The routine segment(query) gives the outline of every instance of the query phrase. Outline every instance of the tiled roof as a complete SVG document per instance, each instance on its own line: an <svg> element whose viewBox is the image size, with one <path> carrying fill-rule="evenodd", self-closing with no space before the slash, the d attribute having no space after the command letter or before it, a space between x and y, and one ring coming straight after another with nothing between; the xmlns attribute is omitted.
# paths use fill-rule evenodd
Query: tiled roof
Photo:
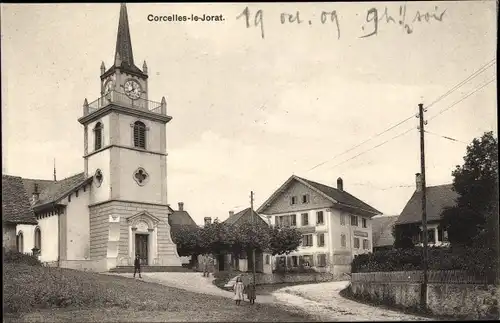
<svg viewBox="0 0 500 323"><path fill-rule="evenodd" d="M247 208L237 213L236 213L225 220L222 222L231 225L240 224L246 222L250 222L253 220L257 223L263 223L267 225L268 225L266 221L261 218L254 210L253 213L254 217L252 220L252 213L251 208Z"/></svg>
<svg viewBox="0 0 500 323"><path fill-rule="evenodd" d="M381 212L355 197L347 192L343 190L341 191L335 188L322 184L299 177L301 179L333 199L343 204L368 211L377 214L383 214Z"/></svg>
<svg viewBox="0 0 500 323"><path fill-rule="evenodd" d="M27 193L23 184L22 178L20 177L6 175L2 175L2 222L21 224L38 224L30 204L30 198Z"/></svg>
<svg viewBox="0 0 500 323"><path fill-rule="evenodd" d="M427 221L436 221L441 219L441 214L444 209L456 205L456 199L459 195L453 189L452 183L451 184L429 187L426 188L426 201ZM422 191L415 191L410 199L407 203L398 219L397 224L405 224L421 222L422 211L422 205L421 201L422 195Z"/></svg>
<svg viewBox="0 0 500 323"><path fill-rule="evenodd" d="M169 222L171 226L182 225L188 225L197 226L196 222L191 218L190 214L186 211L172 211L174 212L169 215Z"/></svg>
<svg viewBox="0 0 500 323"><path fill-rule="evenodd" d="M372 233L373 247L392 246L394 242L394 238L392 234L392 229L398 218L398 216L391 215L393 216L376 216L372 218Z"/></svg>
<svg viewBox="0 0 500 323"><path fill-rule="evenodd" d="M38 183L38 189L40 193L38 202L34 206L35 208L48 203L55 202L59 199L63 198L67 194L77 187L83 184L84 182L92 180L92 177L86 178L83 172L64 179L57 181L52 181L33 179L23 179L24 185L29 193L32 194L34 190L34 185Z"/></svg>

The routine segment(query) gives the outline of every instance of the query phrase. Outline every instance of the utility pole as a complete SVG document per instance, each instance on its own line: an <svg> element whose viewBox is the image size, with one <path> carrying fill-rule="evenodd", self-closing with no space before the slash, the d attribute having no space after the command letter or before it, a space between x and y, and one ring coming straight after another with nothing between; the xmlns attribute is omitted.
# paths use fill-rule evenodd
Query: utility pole
<svg viewBox="0 0 500 323"><path fill-rule="evenodd" d="M252 263L253 281L255 287L256 285L256 270L255 265L256 260L255 253L255 248L253 248L252 251ZM251 206L250 210L251 214L251 220L253 229L255 229L254 212L254 208L253 204L254 200L254 194L252 190L251 193L250 197L251 201Z"/></svg>
<svg viewBox="0 0 500 323"><path fill-rule="evenodd" d="M420 303L423 310L427 308L427 296L428 274L428 238L427 223L426 200L426 188L425 165L425 155L424 132L424 125L428 123L424 119L424 112L426 111L423 106L423 104L419 104L419 122L420 142L421 164L421 179L422 193L421 197L422 211L423 251L423 281L421 287Z"/></svg>

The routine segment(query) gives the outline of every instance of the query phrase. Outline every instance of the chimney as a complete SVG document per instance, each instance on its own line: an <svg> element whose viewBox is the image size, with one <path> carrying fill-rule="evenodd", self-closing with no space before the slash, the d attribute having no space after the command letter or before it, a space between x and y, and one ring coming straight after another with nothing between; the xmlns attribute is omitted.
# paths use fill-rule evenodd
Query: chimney
<svg viewBox="0 0 500 323"><path fill-rule="evenodd" d="M183 210L184 203L182 202L178 202L178 209L179 211L183 211L184 209Z"/></svg>
<svg viewBox="0 0 500 323"><path fill-rule="evenodd" d="M422 191L422 181L420 172L415 174L416 178L416 191L418 192Z"/></svg>
<svg viewBox="0 0 500 323"><path fill-rule="evenodd" d="M211 225L211 217L206 217L205 216L204 221L205 226L209 225L210 223Z"/></svg>
<svg viewBox="0 0 500 323"><path fill-rule="evenodd" d="M234 215L234 211L229 211L229 217L232 217Z"/></svg>
<svg viewBox="0 0 500 323"><path fill-rule="evenodd" d="M339 191L343 191L343 181L341 177L340 176L337 180L337 188Z"/></svg>
<svg viewBox="0 0 500 323"><path fill-rule="evenodd" d="M32 196L32 204L36 204L34 203L38 202L39 198L39 194L40 194L38 190L38 184L35 183L34 186L34 190Z"/></svg>

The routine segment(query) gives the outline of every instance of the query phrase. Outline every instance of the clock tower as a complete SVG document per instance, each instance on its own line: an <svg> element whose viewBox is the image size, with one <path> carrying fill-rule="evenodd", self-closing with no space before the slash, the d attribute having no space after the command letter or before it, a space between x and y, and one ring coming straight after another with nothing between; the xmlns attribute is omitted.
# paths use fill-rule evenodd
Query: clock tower
<svg viewBox="0 0 500 323"><path fill-rule="evenodd" d="M182 266L175 245L172 241L168 222L169 208L167 204L166 125L172 118L167 115L166 102L164 96L159 103L148 99L148 69L145 61L141 70L135 65L134 60L126 5L121 3L118 27L114 63L108 70L102 62L100 70L100 97L90 103L85 99L83 107L83 116L78 120L84 127L84 172L87 177L93 177L93 184L89 195L90 221L90 257L104 261L108 269L118 266L132 266L134 259L138 254L143 265L156 266Z"/></svg>

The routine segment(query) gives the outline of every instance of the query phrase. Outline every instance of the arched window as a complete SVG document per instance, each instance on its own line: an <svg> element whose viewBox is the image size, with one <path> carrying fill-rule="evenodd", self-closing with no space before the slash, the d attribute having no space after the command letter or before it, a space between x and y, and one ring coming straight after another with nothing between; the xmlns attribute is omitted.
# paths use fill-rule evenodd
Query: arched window
<svg viewBox="0 0 500 323"><path fill-rule="evenodd" d="M102 127L103 129L101 122L97 122L97 123L94 128L94 150L98 150L102 148Z"/></svg>
<svg viewBox="0 0 500 323"><path fill-rule="evenodd" d="M134 138L134 147L146 149L146 127L144 123L137 120L134 124L133 130Z"/></svg>
<svg viewBox="0 0 500 323"><path fill-rule="evenodd" d="M41 231L39 227L36 227L35 230L35 245L34 247L41 251Z"/></svg>
<svg viewBox="0 0 500 323"><path fill-rule="evenodd" d="M22 231L20 231L17 236L16 242L17 250L22 253L23 251L24 253L24 246L23 235Z"/></svg>

